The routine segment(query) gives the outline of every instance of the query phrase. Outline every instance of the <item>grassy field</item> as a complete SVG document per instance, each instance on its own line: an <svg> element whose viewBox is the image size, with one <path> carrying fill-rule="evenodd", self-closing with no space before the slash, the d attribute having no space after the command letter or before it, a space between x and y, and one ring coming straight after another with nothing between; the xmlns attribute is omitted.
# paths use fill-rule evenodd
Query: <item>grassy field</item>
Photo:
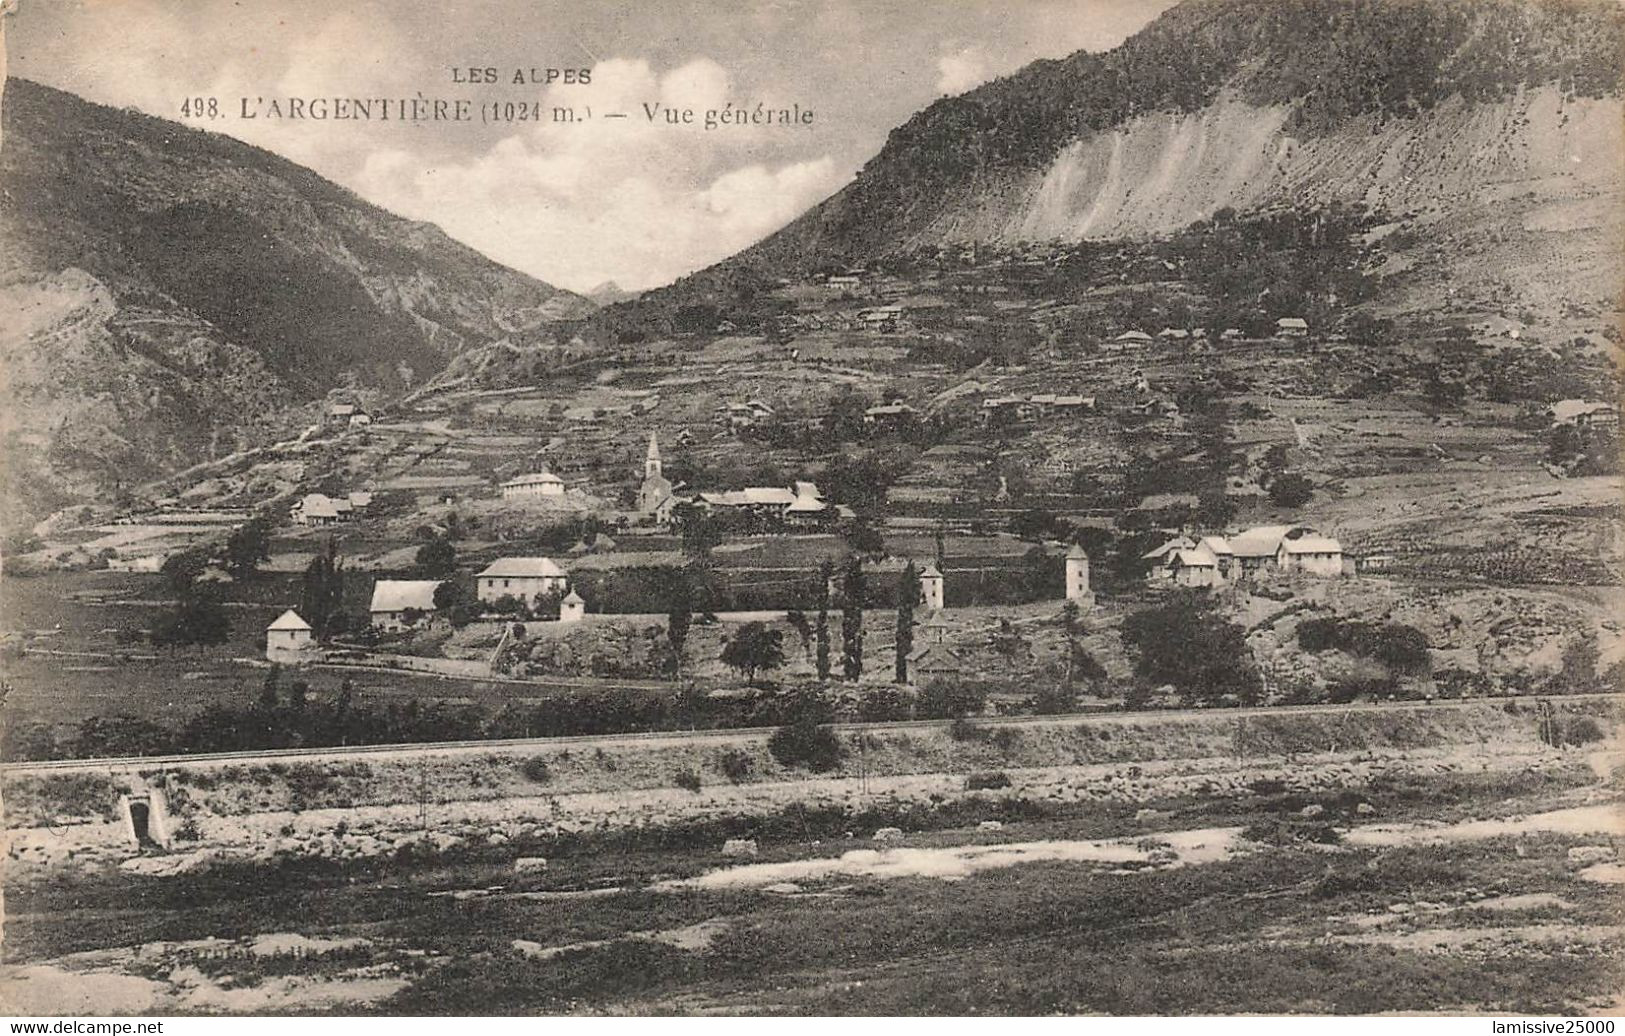
<svg viewBox="0 0 1625 1036"><path fill-rule="evenodd" d="M437 1013L1117 1014L1459 1012L1580 1014L1606 1009L1620 981L1621 907L1613 887L1577 878L1567 851L1597 839L1538 832L1450 844L1350 849L1324 824L1299 822L1303 799L1264 792L1235 798L1167 801L1153 831L1167 839L1194 828L1243 827L1257 840L1232 858L1165 869L1051 861L986 870L950 881L934 877L850 877L751 887L687 887L670 884L723 866L710 830L653 829L433 860L219 871L176 882L116 875L97 883L8 889L7 966L27 966L33 978L75 975L71 953L100 949L97 980L121 971L130 981L100 1008L135 1013L201 1004L219 1011ZM1366 823L1358 804L1384 822L1530 812L1575 801L1575 791L1525 777L1425 778L1324 796L1324 821ZM1090 806L1009 812L999 832L959 826L913 831L903 850L1145 834L1147 827L1124 807ZM808 861L855 848L827 818L810 817L799 835L788 812L764 839L760 862ZM548 856L545 873L514 874L514 854ZM861 839L883 817L845 818ZM1308 841L1250 833L1295 830ZM301 940L311 948L298 954L274 949Z"/></svg>

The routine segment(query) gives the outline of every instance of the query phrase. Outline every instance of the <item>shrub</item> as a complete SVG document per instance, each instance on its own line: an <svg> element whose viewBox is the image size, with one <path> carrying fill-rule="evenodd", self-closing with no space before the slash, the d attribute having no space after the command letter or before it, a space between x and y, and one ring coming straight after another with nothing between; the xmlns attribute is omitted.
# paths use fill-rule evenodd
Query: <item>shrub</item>
<svg viewBox="0 0 1625 1036"><path fill-rule="evenodd" d="M1552 720L1547 739L1555 746L1579 746L1603 740L1606 735L1598 721L1591 716L1557 716Z"/></svg>
<svg viewBox="0 0 1625 1036"><path fill-rule="evenodd" d="M916 711L920 718L951 718L982 713L986 706L987 690L978 684L956 679L934 679L919 694Z"/></svg>
<svg viewBox="0 0 1625 1036"><path fill-rule="evenodd" d="M780 764L789 767L801 767L814 772L826 772L839 766L842 755L842 747L836 734L827 727L820 725L816 716L809 714L777 729L768 742L769 751Z"/></svg>
<svg viewBox="0 0 1625 1036"><path fill-rule="evenodd" d="M1001 771L974 773L966 779L966 790L990 790L1011 787L1011 782L1007 774Z"/></svg>
<svg viewBox="0 0 1625 1036"><path fill-rule="evenodd" d="M699 774L692 769L686 768L675 773L672 779L675 786L697 794L703 786Z"/></svg>
<svg viewBox="0 0 1625 1036"><path fill-rule="evenodd" d="M884 687L865 694L858 703L857 711L859 719L866 722L883 722L908 720L915 710L915 695L906 689L894 687Z"/></svg>
<svg viewBox="0 0 1625 1036"><path fill-rule="evenodd" d="M541 756L532 756L521 765L521 772L526 779L536 783L548 783L551 779L551 773L546 760Z"/></svg>
<svg viewBox="0 0 1625 1036"><path fill-rule="evenodd" d="M1256 821L1243 829L1241 837L1247 840L1269 845L1284 846L1305 843L1332 844L1339 842L1341 837L1333 825L1328 822L1273 818Z"/></svg>
<svg viewBox="0 0 1625 1036"><path fill-rule="evenodd" d="M948 730L950 738L957 742L965 742L982 740L985 733L982 727L964 716L959 716L954 719Z"/></svg>
<svg viewBox="0 0 1625 1036"><path fill-rule="evenodd" d="M737 784L741 783L750 777L754 769L754 761L748 752L737 748L729 748L722 752L718 761L718 767L731 783Z"/></svg>
<svg viewBox="0 0 1625 1036"><path fill-rule="evenodd" d="M1304 476L1294 473L1288 473L1279 476L1271 482L1268 490L1271 500L1277 505L1284 508L1298 508L1309 502L1313 496L1314 488L1313 483Z"/></svg>

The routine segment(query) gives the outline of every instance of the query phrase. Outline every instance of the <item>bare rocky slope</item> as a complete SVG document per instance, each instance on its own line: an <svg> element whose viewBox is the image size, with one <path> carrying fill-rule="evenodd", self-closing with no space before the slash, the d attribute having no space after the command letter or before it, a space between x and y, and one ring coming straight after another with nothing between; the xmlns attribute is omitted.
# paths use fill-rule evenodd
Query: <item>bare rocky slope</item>
<svg viewBox="0 0 1625 1036"><path fill-rule="evenodd" d="M488 260L429 225L397 218L294 163L226 137L129 111L103 107L28 81L10 80L6 89L4 148L0 155L0 362L6 370L7 517L33 513L189 464L212 449L227 450L279 426L288 407L320 397L342 381L393 393L429 378L465 348L541 330L592 311L592 303Z"/></svg>
<svg viewBox="0 0 1625 1036"><path fill-rule="evenodd" d="M1427 239L1390 272L1389 293L1400 310L1424 304L1450 278L1484 279L1487 265L1506 264L1505 280L1549 297L1555 260L1564 301L1612 304L1621 277L1616 234L1624 184L1621 89L1625 11L1613 3L1512 0L1187 0L1112 51L1041 62L963 95L938 101L892 132L886 145L845 189L750 250L641 300L641 310L613 307L602 320L615 330L697 301L726 305L772 277L853 263L917 246L1148 238L1168 233L1220 212L1360 203ZM1444 246L1453 261L1432 264L1430 246Z"/></svg>

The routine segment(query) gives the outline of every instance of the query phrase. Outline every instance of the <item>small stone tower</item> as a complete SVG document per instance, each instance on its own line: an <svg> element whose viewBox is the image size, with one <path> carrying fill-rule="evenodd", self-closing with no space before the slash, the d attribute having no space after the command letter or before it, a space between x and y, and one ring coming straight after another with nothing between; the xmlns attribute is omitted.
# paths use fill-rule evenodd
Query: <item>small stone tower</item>
<svg viewBox="0 0 1625 1036"><path fill-rule="evenodd" d="M919 575L920 591L920 604L930 611L935 612L942 610L944 606L944 577L934 564L928 563Z"/></svg>
<svg viewBox="0 0 1625 1036"><path fill-rule="evenodd" d="M1065 555L1065 596L1067 600L1076 602L1083 607L1092 607L1094 603L1094 596L1090 588L1089 557L1081 547L1074 545Z"/></svg>
<svg viewBox="0 0 1625 1036"><path fill-rule="evenodd" d="M559 621L563 623L574 623L582 621L585 611L585 601L573 588L568 595L561 601Z"/></svg>

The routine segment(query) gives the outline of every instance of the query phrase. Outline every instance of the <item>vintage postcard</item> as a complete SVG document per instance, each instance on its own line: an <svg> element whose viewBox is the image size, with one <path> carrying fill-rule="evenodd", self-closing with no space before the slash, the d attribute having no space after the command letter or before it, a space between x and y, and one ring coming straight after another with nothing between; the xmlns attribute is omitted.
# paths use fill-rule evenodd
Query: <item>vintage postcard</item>
<svg viewBox="0 0 1625 1036"><path fill-rule="evenodd" d="M491 0L3 0L0 25L0 781L4 910L0 1012L14 1016L1326 1015L1593 1016L1618 1012L1625 960L1620 302L1625 280L1625 5L1611 0Z"/></svg>

